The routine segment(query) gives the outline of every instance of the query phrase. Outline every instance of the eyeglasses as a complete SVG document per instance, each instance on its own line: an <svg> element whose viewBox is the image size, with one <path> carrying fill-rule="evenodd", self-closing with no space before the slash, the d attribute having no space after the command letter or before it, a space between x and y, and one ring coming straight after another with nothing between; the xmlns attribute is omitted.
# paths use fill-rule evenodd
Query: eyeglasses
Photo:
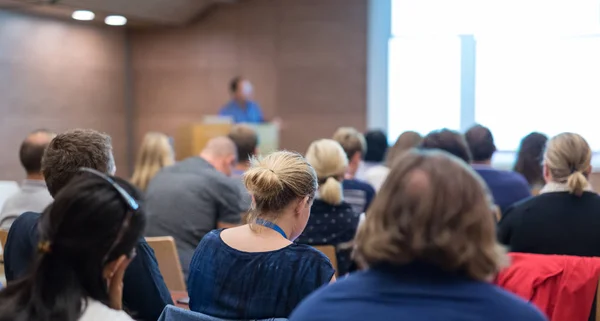
<svg viewBox="0 0 600 321"><path fill-rule="evenodd" d="M108 258L122 240L124 236L126 230L130 223L132 216L137 213L140 208L139 203L126 191L111 178L107 175L96 170L89 168L80 168L79 171L84 172L90 173L96 176L101 178L110 184L118 193L126 205L128 209L124 216L124 217L114 242L109 249L105 256L103 260L103 264L107 263ZM135 254L129 254L128 257L131 257Z"/></svg>

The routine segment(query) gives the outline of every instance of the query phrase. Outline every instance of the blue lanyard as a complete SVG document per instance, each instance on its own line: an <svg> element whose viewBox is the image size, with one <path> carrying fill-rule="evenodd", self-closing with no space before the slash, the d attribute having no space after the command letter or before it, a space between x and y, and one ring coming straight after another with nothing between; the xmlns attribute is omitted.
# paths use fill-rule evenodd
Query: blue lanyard
<svg viewBox="0 0 600 321"><path fill-rule="evenodd" d="M287 236L283 229L274 223L269 221L264 220L259 218L259 219L256 220L256 224L258 224L271 229L277 232L282 235L286 240L287 238Z"/></svg>

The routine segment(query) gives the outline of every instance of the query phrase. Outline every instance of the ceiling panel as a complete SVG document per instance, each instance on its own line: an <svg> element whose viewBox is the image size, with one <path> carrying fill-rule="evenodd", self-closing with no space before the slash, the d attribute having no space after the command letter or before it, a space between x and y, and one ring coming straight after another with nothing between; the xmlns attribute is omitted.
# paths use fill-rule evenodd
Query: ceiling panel
<svg viewBox="0 0 600 321"><path fill-rule="evenodd" d="M76 9L86 9L94 11L100 17L112 14L117 14L125 16L131 21L145 24L174 25L182 25L188 23L200 15L213 5L220 3L232 3L238 0L0 0L0 9L3 8L16 10L40 14L45 14L55 16L70 16L71 12Z"/></svg>

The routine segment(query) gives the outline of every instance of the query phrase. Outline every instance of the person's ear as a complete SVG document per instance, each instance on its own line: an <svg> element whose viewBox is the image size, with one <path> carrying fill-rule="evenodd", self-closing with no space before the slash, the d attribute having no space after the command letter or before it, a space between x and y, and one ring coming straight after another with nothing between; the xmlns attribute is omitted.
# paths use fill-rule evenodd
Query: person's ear
<svg viewBox="0 0 600 321"><path fill-rule="evenodd" d="M361 152L357 152L350 158L349 163L352 164L359 164L362 158L362 156Z"/></svg>
<svg viewBox="0 0 600 321"><path fill-rule="evenodd" d="M308 202L309 198L310 197L306 196L305 197L299 200L294 211L296 215L300 215L303 210L309 205Z"/></svg>
<svg viewBox="0 0 600 321"><path fill-rule="evenodd" d="M543 166L543 174L545 182L547 183L553 180L550 174L550 171L546 163L544 163Z"/></svg>
<svg viewBox="0 0 600 321"><path fill-rule="evenodd" d="M253 152L253 156L255 156L259 155L259 148L257 147L255 148L254 148Z"/></svg>
<svg viewBox="0 0 600 321"><path fill-rule="evenodd" d="M128 257L125 255L121 255L121 256L105 265L103 271L103 278L107 280L110 280L118 269L120 268L123 263L124 265Z"/></svg>

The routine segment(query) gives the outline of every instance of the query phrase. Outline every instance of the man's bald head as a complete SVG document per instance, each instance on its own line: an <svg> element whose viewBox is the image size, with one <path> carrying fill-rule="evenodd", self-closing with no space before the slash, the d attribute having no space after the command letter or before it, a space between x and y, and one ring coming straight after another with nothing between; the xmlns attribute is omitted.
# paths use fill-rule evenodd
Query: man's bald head
<svg viewBox="0 0 600 321"><path fill-rule="evenodd" d="M20 148L19 155L22 166L24 167L28 175L40 174L41 170L41 162L45 151L51 140L56 136L54 133L44 129L40 129L30 133L22 143Z"/></svg>
<svg viewBox="0 0 600 321"><path fill-rule="evenodd" d="M225 136L221 136L210 139L200 155L203 158L216 168L219 171L228 176L231 176L232 167L237 163L237 149L235 143L229 138Z"/></svg>

